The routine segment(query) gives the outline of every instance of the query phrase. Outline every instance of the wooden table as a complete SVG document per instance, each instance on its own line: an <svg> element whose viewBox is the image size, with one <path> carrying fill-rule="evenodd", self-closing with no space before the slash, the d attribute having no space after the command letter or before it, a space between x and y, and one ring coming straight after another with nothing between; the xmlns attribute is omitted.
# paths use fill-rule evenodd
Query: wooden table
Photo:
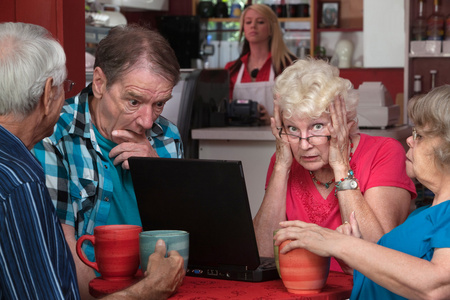
<svg viewBox="0 0 450 300"><path fill-rule="evenodd" d="M334 272L330 272L326 285L322 292L317 294L300 295L287 292L281 279L257 283L251 282L236 281L217 279L210 279L186 276L182 285L176 293L170 298L171 300L182 299L271 299L275 300L292 299L325 300L338 300L347 299L350 297L353 284L353 277L342 273Z"/></svg>

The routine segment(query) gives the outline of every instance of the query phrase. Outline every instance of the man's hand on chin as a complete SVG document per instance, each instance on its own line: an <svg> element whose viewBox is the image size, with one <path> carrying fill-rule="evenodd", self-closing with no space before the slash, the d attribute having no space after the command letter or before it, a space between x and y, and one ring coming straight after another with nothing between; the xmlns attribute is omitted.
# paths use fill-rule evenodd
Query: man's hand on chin
<svg viewBox="0 0 450 300"><path fill-rule="evenodd" d="M122 164L122 168L129 169L128 158L133 156L140 157L159 157L155 149L151 145L145 134L139 135L131 131L127 130L114 130L112 133L113 137L113 141L119 145L113 148L109 154L110 159L114 157L114 165Z"/></svg>

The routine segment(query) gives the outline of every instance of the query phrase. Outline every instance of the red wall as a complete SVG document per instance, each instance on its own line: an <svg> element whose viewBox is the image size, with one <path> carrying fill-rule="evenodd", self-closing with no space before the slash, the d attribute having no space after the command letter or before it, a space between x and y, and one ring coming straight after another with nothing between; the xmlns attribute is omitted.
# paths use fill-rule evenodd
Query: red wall
<svg viewBox="0 0 450 300"><path fill-rule="evenodd" d="M76 85L71 93L65 95L69 97L74 95L80 91L84 86L85 82L85 38L84 11L84 4L82 1L52 0L7 0L0 0L0 22L22 22L36 24L45 27L58 39L64 48L67 58L68 78L75 82Z"/></svg>
<svg viewBox="0 0 450 300"><path fill-rule="evenodd" d="M403 93L404 73L404 68L361 68L359 69L353 68L351 69L340 69L340 76L344 78L349 79L353 84L355 89L358 89L361 83L368 81L381 81L389 92L394 102L398 93Z"/></svg>

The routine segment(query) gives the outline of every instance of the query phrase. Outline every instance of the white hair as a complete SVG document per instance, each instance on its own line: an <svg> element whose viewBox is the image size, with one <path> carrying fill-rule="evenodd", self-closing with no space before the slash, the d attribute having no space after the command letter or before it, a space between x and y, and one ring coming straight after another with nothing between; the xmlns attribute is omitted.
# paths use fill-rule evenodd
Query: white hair
<svg viewBox="0 0 450 300"><path fill-rule="evenodd" d="M37 25L22 23L15 23L9 22L0 24L0 115L13 114L25 116L34 110L44 90L45 83L48 78L53 78L52 86L61 86L66 78L67 74L66 65L66 57L62 47L51 35L45 28Z"/></svg>
<svg viewBox="0 0 450 300"><path fill-rule="evenodd" d="M289 118L293 115L305 116L314 119L318 118L324 113L329 113L329 108L331 104L337 96L342 97L345 102L348 120L354 120L357 124L357 106L360 98L349 80L339 77L339 69L320 59L308 58L310 59L299 60L284 70L283 73L276 78L273 90L275 98L278 99L279 105L284 117ZM353 126L350 134L355 134L358 130L358 126Z"/></svg>

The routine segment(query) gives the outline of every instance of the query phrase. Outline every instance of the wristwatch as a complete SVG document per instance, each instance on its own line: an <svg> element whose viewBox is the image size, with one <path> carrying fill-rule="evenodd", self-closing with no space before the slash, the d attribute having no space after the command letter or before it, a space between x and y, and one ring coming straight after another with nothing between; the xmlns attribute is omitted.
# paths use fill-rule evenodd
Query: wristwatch
<svg viewBox="0 0 450 300"><path fill-rule="evenodd" d="M358 181L354 178L348 178L343 181L337 186L337 191L350 190L354 190L358 189L359 183L358 185Z"/></svg>
<svg viewBox="0 0 450 300"><path fill-rule="evenodd" d="M348 176L345 178L341 179L341 181L335 183L336 188L336 192L339 191L350 190L354 190L358 189L359 186L358 181L355 177L354 179L354 174L353 170L350 169L348 172Z"/></svg>

